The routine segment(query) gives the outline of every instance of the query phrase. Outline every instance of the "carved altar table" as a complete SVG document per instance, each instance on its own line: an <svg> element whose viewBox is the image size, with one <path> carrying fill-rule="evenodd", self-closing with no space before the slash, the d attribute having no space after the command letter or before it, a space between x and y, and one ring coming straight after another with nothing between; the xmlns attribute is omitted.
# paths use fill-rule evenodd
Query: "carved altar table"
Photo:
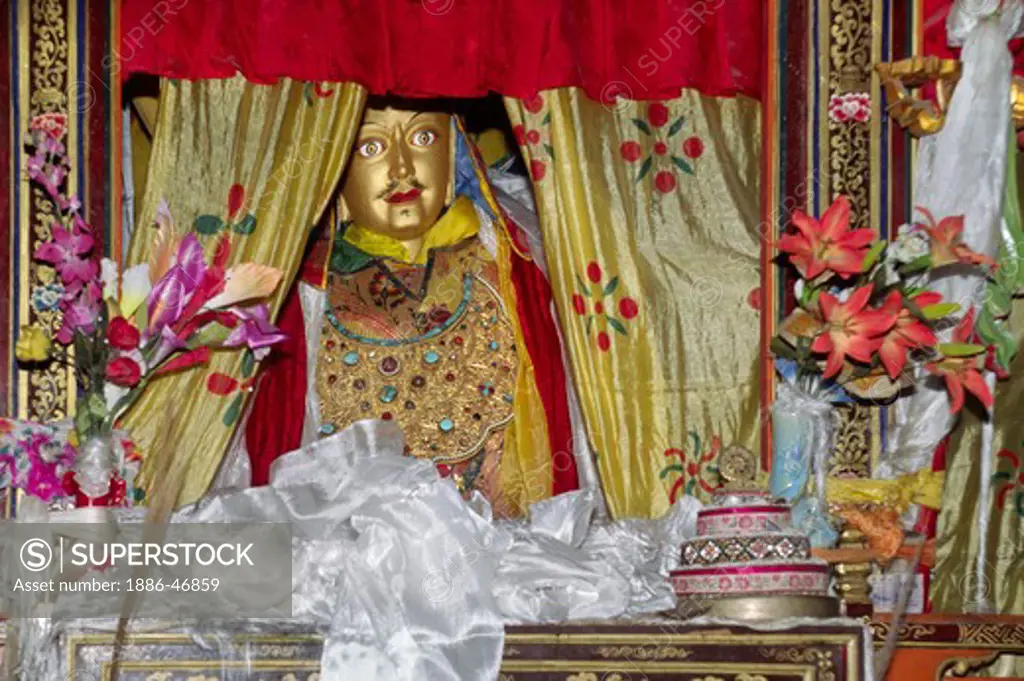
<svg viewBox="0 0 1024 681"><path fill-rule="evenodd" d="M818 681L866 678L862 631L855 626L807 627L775 632L758 631L739 626L709 626L670 621L644 625L616 624L508 627L501 681L625 681L644 677L651 680L720 678L729 681L797 678ZM128 681L224 680L224 672L249 670L248 678L278 681L317 681L321 639L311 634L234 635L217 644L204 646L183 633L137 633L125 653L122 678ZM940 679L946 672L963 676L1005 654L1024 655L1024 616L923 615L910 617L901 629L897 652L887 678L907 681ZM72 633L65 638L65 665L69 679L108 679L112 634ZM889 629L889 618L881 617L870 623L875 648L880 648ZM0 626L0 661L3 657L3 630Z"/></svg>
<svg viewBox="0 0 1024 681"><path fill-rule="evenodd" d="M895 681L934 681L948 672L954 676L966 677L973 671L993 662L1002 654L1024 655L1024 617L1004 615L918 615L909 617L900 629L898 649L886 678ZM889 618L881 615L871 624L876 647L881 646L889 629Z"/></svg>
<svg viewBox="0 0 1024 681"><path fill-rule="evenodd" d="M867 630L856 621L831 620L820 626L804 625L778 630L753 629L737 624L701 623L666 620L643 624L617 623L508 627L500 681L623 681L642 679L653 681L790 681L860 681L870 677L866 656ZM242 678L264 681L319 681L320 637L305 633L251 634L192 637L186 633L133 633L122 655L121 681L219 681ZM62 657L66 679L110 679L113 634L71 631L62 636Z"/></svg>

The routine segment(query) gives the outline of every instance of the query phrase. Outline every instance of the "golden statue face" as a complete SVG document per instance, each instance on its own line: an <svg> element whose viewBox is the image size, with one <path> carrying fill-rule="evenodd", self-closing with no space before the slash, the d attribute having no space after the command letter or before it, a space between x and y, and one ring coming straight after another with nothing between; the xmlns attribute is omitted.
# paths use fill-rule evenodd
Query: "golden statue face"
<svg viewBox="0 0 1024 681"><path fill-rule="evenodd" d="M404 242L418 240L435 224L444 207L451 178L450 141L450 115L443 113L410 111L389 108L381 109L367 108L358 134L342 189L342 194L352 219L358 225Z"/></svg>

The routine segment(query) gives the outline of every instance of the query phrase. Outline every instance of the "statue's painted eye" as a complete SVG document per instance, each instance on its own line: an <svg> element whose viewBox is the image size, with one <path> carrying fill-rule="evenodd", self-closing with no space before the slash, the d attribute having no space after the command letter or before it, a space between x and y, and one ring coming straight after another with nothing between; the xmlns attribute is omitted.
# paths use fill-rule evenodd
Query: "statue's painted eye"
<svg viewBox="0 0 1024 681"><path fill-rule="evenodd" d="M425 129L415 132L411 138L411 142L414 146L423 147L427 147L434 143L438 136L433 130Z"/></svg>
<svg viewBox="0 0 1024 681"><path fill-rule="evenodd" d="M385 144L381 141L376 139L372 139L363 142L357 146L357 151L363 158L372 158L377 156L384 152L385 148Z"/></svg>

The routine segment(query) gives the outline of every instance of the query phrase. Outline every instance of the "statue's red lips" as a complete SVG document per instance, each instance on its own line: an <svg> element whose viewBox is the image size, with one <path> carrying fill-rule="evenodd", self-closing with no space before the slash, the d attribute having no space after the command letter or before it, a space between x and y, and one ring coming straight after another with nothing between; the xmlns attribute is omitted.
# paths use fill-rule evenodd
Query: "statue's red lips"
<svg viewBox="0 0 1024 681"><path fill-rule="evenodd" d="M412 201L418 198L422 193L421 189L413 188L406 192L396 192L385 199L390 204L398 204Z"/></svg>

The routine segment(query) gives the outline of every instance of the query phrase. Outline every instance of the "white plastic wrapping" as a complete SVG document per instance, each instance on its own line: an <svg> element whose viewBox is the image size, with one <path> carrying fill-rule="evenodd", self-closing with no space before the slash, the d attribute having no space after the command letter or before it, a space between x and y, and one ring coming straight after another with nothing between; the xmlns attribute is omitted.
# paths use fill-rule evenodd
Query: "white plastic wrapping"
<svg viewBox="0 0 1024 681"><path fill-rule="evenodd" d="M591 524L595 494L592 489L560 496L532 507L530 521L494 523L481 496L466 504L451 481L441 479L430 462L402 456L404 444L399 427L387 421L362 421L340 433L283 456L272 468L270 486L221 490L174 514L172 522L233 523L288 522L293 527L293 621L325 634L322 680L377 679L494 679L501 660L505 623L616 617L671 609L676 602L666 579L683 537L692 536L699 502L684 497L663 520ZM19 678L37 681L62 680L55 634L45 623L22 621L18 626L29 652ZM258 584L228 584L235 594L259 592ZM139 522L142 513L135 509L121 515L118 522Z"/></svg>
<svg viewBox="0 0 1024 681"><path fill-rule="evenodd" d="M1001 3L990 0L959 0L949 15L948 26L951 42L962 45L963 72L950 103L942 131L920 141L914 191L914 204L927 208L939 219L949 216L965 215L963 241L973 250L995 258L1002 231L1002 207L1010 126L1010 102L1012 59L1007 42L1020 30L1021 8L1019 0ZM927 467L939 442L947 435L953 424L948 397L941 383L922 374L918 376L915 394L897 403L895 426L878 472L879 477L892 478ZM985 278L980 273L948 270L934 277L929 286L966 310L984 304Z"/></svg>

